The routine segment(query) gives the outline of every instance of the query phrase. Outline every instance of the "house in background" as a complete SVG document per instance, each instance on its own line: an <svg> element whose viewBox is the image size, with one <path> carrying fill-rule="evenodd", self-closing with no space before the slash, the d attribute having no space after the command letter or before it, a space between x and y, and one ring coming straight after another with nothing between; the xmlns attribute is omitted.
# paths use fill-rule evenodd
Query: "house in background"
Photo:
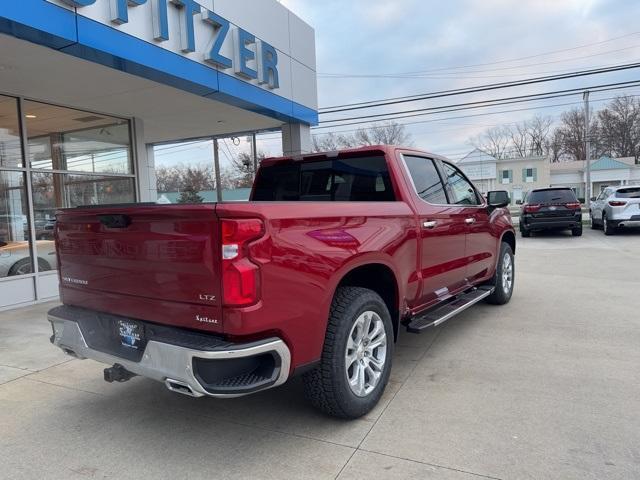
<svg viewBox="0 0 640 480"><path fill-rule="evenodd" d="M591 167L591 187L592 195L595 196L607 187L613 185L640 185L640 166L633 157L615 158L604 156L596 160L592 160ZM583 161L561 162L550 164L551 174L551 186L568 186L573 188L579 198L584 200L586 185L586 163Z"/></svg>
<svg viewBox="0 0 640 480"><path fill-rule="evenodd" d="M550 183L550 171L548 158L544 156L518 158L498 159L478 149L475 149L456 163L484 194L491 190L504 190L508 191L513 204L524 199L526 192L536 188L548 187Z"/></svg>
<svg viewBox="0 0 640 480"><path fill-rule="evenodd" d="M524 198L526 193L534 189L552 186L565 186L573 189L580 201L584 203L586 187L586 165L585 160L551 163L547 156L518 158L498 159L476 148L456 163L484 194L491 190L508 190L513 205ZM640 164L636 164L635 157L615 158L604 156L591 162L591 190L595 196L608 186L615 185L640 185Z"/></svg>

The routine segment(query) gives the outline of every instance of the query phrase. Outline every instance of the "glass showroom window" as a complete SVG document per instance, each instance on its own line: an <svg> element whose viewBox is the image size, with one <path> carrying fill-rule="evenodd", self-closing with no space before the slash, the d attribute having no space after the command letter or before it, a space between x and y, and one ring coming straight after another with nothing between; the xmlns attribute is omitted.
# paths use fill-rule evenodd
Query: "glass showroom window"
<svg viewBox="0 0 640 480"><path fill-rule="evenodd" d="M31 248L29 231L27 192L25 181L25 173L21 170L24 166L22 157L18 113L18 103L16 98L0 96L0 278L31 273L32 269Z"/></svg>
<svg viewBox="0 0 640 480"><path fill-rule="evenodd" d="M79 206L135 202L135 182L132 165L130 126L127 120L25 100L23 104L28 142L28 158L33 197L33 210L38 256L42 258L43 252L53 251L53 232L55 224L55 211L59 208L66 208ZM39 261L39 271L52 270L56 268L54 261L43 263Z"/></svg>
<svg viewBox="0 0 640 480"><path fill-rule="evenodd" d="M0 278L33 273L30 246L30 241L27 202L27 194L25 184L25 174L21 172L0 170Z"/></svg>

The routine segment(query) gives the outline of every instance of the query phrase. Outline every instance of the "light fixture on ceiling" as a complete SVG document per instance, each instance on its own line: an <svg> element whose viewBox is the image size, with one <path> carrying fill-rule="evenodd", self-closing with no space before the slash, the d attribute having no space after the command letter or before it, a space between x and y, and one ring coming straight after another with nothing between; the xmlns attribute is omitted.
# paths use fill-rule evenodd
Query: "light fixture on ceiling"
<svg viewBox="0 0 640 480"><path fill-rule="evenodd" d="M27 114L26 113L25 118L29 119L33 119L37 118L37 115L31 114Z"/></svg>

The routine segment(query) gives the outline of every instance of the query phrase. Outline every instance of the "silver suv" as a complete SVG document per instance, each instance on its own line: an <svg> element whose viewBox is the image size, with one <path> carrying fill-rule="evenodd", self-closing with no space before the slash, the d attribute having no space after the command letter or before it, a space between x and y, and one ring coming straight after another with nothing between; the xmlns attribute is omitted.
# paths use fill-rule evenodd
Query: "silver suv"
<svg viewBox="0 0 640 480"><path fill-rule="evenodd" d="M613 235L619 227L640 227L640 186L626 186L614 186L605 188L598 197L593 197L591 200L590 210L591 228L595 229L599 228L603 228L605 235Z"/></svg>

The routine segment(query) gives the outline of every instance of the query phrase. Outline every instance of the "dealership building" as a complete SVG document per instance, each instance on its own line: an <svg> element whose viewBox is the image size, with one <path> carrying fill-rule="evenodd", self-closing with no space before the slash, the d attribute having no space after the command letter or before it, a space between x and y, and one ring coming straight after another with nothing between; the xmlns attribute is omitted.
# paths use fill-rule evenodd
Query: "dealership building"
<svg viewBox="0 0 640 480"><path fill-rule="evenodd" d="M281 131L283 153L300 153L310 149L310 127L318 122L314 30L275 0L5 0L0 3L0 310L58 297L55 249L52 236L56 208L157 200L153 145L190 139L221 137L265 131Z"/></svg>
<svg viewBox="0 0 640 480"><path fill-rule="evenodd" d="M509 158L496 158L478 149L475 149L458 161L458 165L483 193L493 190L505 190L509 192L512 204L516 204L524 200L527 193L534 189L541 188L563 186L571 188L579 199L584 202L587 189L586 160L551 162L547 156L536 156ZM590 190L595 197L608 186L633 185L640 185L640 164L635 157L613 158L605 156L590 161Z"/></svg>

